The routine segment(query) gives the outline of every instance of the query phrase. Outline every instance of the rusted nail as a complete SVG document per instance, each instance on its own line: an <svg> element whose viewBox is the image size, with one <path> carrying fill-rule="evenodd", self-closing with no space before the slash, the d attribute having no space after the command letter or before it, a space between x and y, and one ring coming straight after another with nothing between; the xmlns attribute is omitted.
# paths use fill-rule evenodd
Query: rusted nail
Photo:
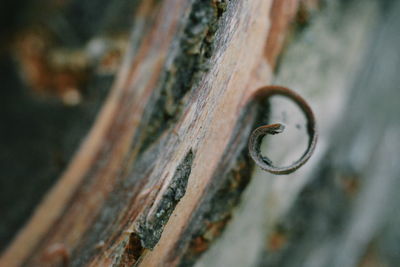
<svg viewBox="0 0 400 267"><path fill-rule="evenodd" d="M256 101L263 101L272 96L278 95L287 97L298 105L305 115L307 120L307 132L309 136L309 140L307 149L299 159L289 166L281 167L274 166L271 160L265 156L261 155L260 148L263 137L268 134L273 134L271 135L282 133L285 126L279 123L261 126L255 129L252 133L250 137L248 146L250 155L251 157L260 168L271 173L283 175L284 174L290 174L302 166L311 156L315 148L317 141L317 134L315 118L311 108L303 98L293 91L287 88L279 86L265 86L256 91L252 99Z"/></svg>

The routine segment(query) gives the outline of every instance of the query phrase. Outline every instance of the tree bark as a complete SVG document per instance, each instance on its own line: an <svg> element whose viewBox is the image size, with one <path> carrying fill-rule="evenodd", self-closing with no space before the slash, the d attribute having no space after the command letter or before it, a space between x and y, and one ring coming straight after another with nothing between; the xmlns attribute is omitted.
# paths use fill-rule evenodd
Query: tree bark
<svg viewBox="0 0 400 267"><path fill-rule="evenodd" d="M397 22L391 15L384 19L390 8L372 1L360 6L358 2L318 5L316 1L280 0L261 0L241 1L169 0L164 1L138 1L128 10L134 10L134 19L129 40L121 38L127 47L108 93L89 132L57 181L1 256L0 266L47 266L60 265L83 266L252 266L292 266L299 262L306 266L355 266L366 252L371 250L373 240L390 241L376 237L380 229L390 221L389 210L385 214L388 220L374 220L365 210L374 203L376 213L386 203L396 203L394 191L396 166L385 163L386 157L377 144L381 142L391 158L396 158L396 147L388 145L398 132L395 116L386 116L396 112L396 103L389 99L396 93L390 88L381 92L388 101L385 112L379 105L375 110L369 108L377 97L374 87L395 88L394 73L365 70L351 87L347 73L355 73L365 51L374 51L367 65L385 65L391 57L380 52L397 50L383 41L394 37L390 44L399 43L393 31ZM273 83L272 76L278 62L279 68L275 81L301 92L315 108L322 139L313 161L291 176L274 178L255 172L247 151L247 143L251 130L266 120L287 120L292 129L304 130L298 110L281 111L291 105L272 102L271 106L247 105L254 92L260 87ZM100 38L96 25L103 25L103 34L114 23L93 23L80 31L85 37L79 45L70 44L68 48L84 47L85 63L80 62L78 72L70 72L66 83L59 83L60 70L49 67L46 56L30 55L19 42L12 43L21 68L27 75L28 83L35 88L54 88L66 104L76 103L70 88L94 87L95 81L84 77L115 70L114 55L123 49L103 49L94 58L88 55ZM305 137L290 129L287 139L268 139L267 149L283 163L292 161L302 151ZM29 72L32 66L53 75L50 79ZM366 114L378 122L379 128L362 117ZM373 182L378 173L385 173L381 184ZM374 35L377 44L362 45ZM355 229L366 222L367 232ZM386 135L379 135L378 129L388 129ZM370 26L378 28L371 36ZM292 44L281 54L289 40ZM366 237L362 241L356 242L358 236ZM42 89L41 94L53 94Z"/></svg>
<svg viewBox="0 0 400 267"><path fill-rule="evenodd" d="M233 194L239 194L249 179L249 161L244 151L248 135L255 121L256 109L246 109L245 105L252 92L269 81L274 61L283 43L283 35L299 4L295 1L257 1L241 2L172 0L161 2L138 2L132 38L110 92L85 140L58 181L35 211L32 217L3 255L1 263L11 267L22 264L40 266L68 261L73 265L131 265L139 261L142 265L179 264L191 240L191 236L205 221L203 217L211 200L217 192L228 185ZM226 207L222 204L221 219L208 226L219 230L227 220ZM269 20L271 12L276 18Z"/></svg>

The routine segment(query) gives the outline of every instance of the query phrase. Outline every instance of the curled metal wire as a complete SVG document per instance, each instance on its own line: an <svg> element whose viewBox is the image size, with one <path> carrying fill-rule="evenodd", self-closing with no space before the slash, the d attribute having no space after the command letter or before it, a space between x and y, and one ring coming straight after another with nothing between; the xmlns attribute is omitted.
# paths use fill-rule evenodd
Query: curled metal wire
<svg viewBox="0 0 400 267"><path fill-rule="evenodd" d="M265 86L256 91L253 99L257 101L264 101L271 96L280 95L288 98L298 105L306 117L307 121L307 132L309 136L308 146L307 148L300 158L290 165L282 167L275 166L269 158L261 154L260 148L263 137L268 134L276 135L284 131L284 125L279 123L261 126L255 129L251 134L248 145L250 156L260 168L271 173L280 175L285 174L289 174L295 171L308 161L314 151L317 141L318 134L317 134L315 117L310 106L307 103L302 97L293 91L287 88L279 86Z"/></svg>

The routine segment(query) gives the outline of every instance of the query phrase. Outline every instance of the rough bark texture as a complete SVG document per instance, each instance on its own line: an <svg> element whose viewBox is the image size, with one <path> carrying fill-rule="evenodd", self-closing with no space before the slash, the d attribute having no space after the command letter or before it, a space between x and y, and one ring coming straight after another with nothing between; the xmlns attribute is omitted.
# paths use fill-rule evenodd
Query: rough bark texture
<svg viewBox="0 0 400 267"><path fill-rule="evenodd" d="M27 42L13 42L16 56L29 84L45 96L60 94L64 104L74 104L77 96L68 91L83 87L93 88L96 83L81 76L82 72L90 76L107 73L113 83L90 131L56 183L38 206L30 219L4 251L0 259L0 266L47 266L67 264L75 266L284 266L353 266L378 262L394 266L399 256L394 252L399 245L393 237L400 232L395 222L399 216L392 205L397 202L398 148L398 78L395 71L399 64L399 54L392 55L400 43L397 36L399 4L390 2L363 1L337 2L330 1L262 0L240 1L169 0L165 1L137 1L121 9L135 11L130 40L121 39L127 47L115 79L114 73L124 46L110 45L82 63L66 62L82 67L77 74L56 68L48 62L48 57L24 48ZM285 164L299 156L306 142L304 120L288 103L272 101L272 113L267 106L247 106L248 99L258 87L272 83L272 73L277 61L280 66L275 82L290 87L302 93L315 109L321 134L319 147L313 160L296 173L285 177L273 177L254 171L246 150L247 139L251 130L266 119L288 123L288 134L266 139L266 146L273 159ZM100 23L92 22L93 11L86 14L90 25L80 30L81 46L89 46L113 25L113 12ZM50 80L29 72L33 67L43 71L53 71ZM93 10L73 1L67 5L72 15L76 9ZM73 136L76 144L84 131L81 125L80 133ZM377 105L378 92L386 101ZM281 56L281 50L289 40L290 44ZM97 110L92 106L88 108L91 114ZM361 65L360 75L354 75ZM54 93L45 88L57 88ZM74 58L70 52L65 58Z"/></svg>
<svg viewBox="0 0 400 267"><path fill-rule="evenodd" d="M220 239L197 261L196 266L398 266L399 260L397 252L399 248L398 201L399 149L397 140L400 135L399 120L399 82L398 77L399 55L398 51L399 35L395 33L399 28L399 4L394 2L354 1L341 3L330 1L317 13L312 16L309 24L295 35L282 56L275 82L302 89L310 96L319 125L320 135L319 145L313 159L299 171L289 177L276 177L255 171L251 182L242 197L242 201ZM291 152L296 153L301 143L301 138L291 135L285 139L267 143L268 153L275 154L284 162L292 156L278 145L285 141ZM288 117L291 125L301 120L289 106L277 101L271 106L273 121L281 121Z"/></svg>
<svg viewBox="0 0 400 267"><path fill-rule="evenodd" d="M246 102L254 90L268 82L273 65L263 56L273 45L275 52L268 56L271 61L277 56L290 20L295 16L297 1L286 1L287 7L279 1L172 1L143 1L137 4L131 41L111 90L89 133L63 174L38 207L32 217L4 253L0 263L8 266L57 264L67 260L73 265L131 265L139 261L143 266L179 264L196 233L206 226L219 232L229 217L229 212L249 179L250 163L244 151L248 135L257 117L255 108L246 108ZM210 210L209 201L216 198L232 199L232 204L221 205L219 212ZM29 77L32 84L54 87L54 80L46 82L33 74ZM21 65L29 75L30 61L24 61L29 55L22 54ZM35 67L46 70L47 63L34 56ZM279 19L270 21L271 9ZM274 37L266 42L273 30Z"/></svg>

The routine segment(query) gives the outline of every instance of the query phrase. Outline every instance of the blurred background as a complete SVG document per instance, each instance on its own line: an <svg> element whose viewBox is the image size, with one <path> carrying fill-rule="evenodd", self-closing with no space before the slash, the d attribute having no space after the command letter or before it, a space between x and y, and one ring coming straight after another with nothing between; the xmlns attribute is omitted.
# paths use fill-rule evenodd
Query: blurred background
<svg viewBox="0 0 400 267"><path fill-rule="evenodd" d="M231 223L213 247L197 262L197 266L341 266L379 267L400 265L400 78L400 3L396 1L321 1L318 9L311 13L307 23L293 32L279 60L274 83L298 89L311 104L317 117L319 136L316 152L304 168L287 177L278 177L256 170ZM287 164L298 158L307 145L305 132L299 136L296 125L305 121L299 109L283 100L273 99L271 122L284 121L287 126L287 131L264 142L264 152L281 164Z"/></svg>
<svg viewBox="0 0 400 267"><path fill-rule="evenodd" d="M99 109L110 88L123 53L127 46L130 29L132 25L132 14L138 1L118 1L114 4L107 1L92 1L85 3L78 1L24 1L2 1L0 5L0 78L1 82L0 99L0 116L1 120L0 141L0 249L4 249L6 245L31 214L34 208L60 175L90 128Z"/></svg>
<svg viewBox="0 0 400 267"><path fill-rule="evenodd" d="M187 265L206 266L400 266L400 1L391 0L323 0L301 5L278 62L273 83L296 89L308 100L316 114L320 136L317 149L307 166L290 176L278 177L256 170L225 230L209 249L194 261L188 261ZM43 1L24 0L20 1L1 1L0 9L0 251L4 250L28 219L45 194L60 176L90 128L110 88L127 47L132 45L132 16L140 1ZM265 152L272 155L273 160L283 164L290 162L301 154L307 141L304 129L297 130L304 119L300 111L284 100L273 98L270 121L284 121L289 129L283 134L264 141ZM225 3L229 7L230 1L216 1Z"/></svg>

